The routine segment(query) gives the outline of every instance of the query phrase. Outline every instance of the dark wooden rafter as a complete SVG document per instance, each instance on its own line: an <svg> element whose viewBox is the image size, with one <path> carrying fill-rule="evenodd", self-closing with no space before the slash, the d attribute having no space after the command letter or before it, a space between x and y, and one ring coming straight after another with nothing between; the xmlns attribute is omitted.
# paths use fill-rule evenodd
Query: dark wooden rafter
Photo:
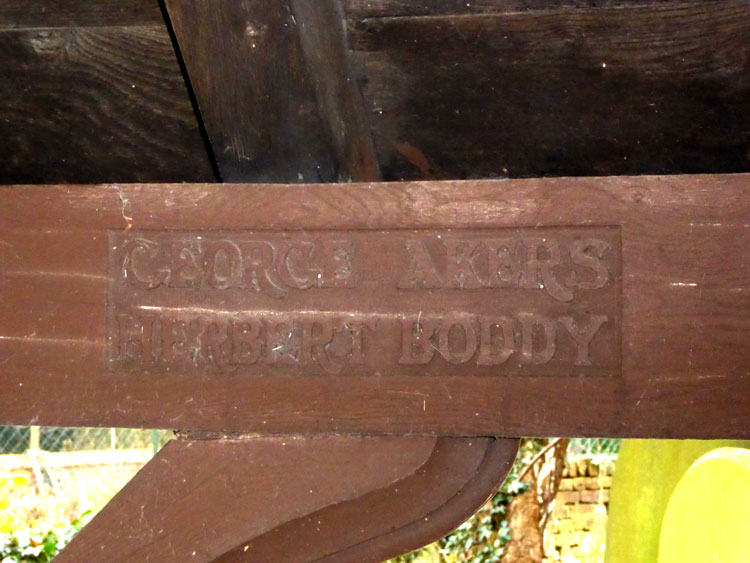
<svg viewBox="0 0 750 563"><path fill-rule="evenodd" d="M102 2L37 0L28 3L13 0L0 3L0 164L0 183L58 183L214 181L212 169L158 3L153 0L106 0Z"/></svg>
<svg viewBox="0 0 750 563"><path fill-rule="evenodd" d="M605 7L615 7L628 8L651 3L655 0L492 0L467 1L463 0L343 0L348 18L355 20L374 17L399 17L456 15L505 13L535 11L554 11L574 8L580 10ZM686 0L664 0L660 3L672 3L682 2Z"/></svg>
<svg viewBox="0 0 750 563"><path fill-rule="evenodd" d="M379 164L385 179L680 173L747 171L748 88L743 60L747 52L748 1L627 1L531 0L463 2L452 1L348 0L345 4L350 82L363 87L364 115L374 133ZM0 5L0 136L0 183L96 183L106 181L211 181L213 175L156 0L105 0L99 1L11 0ZM307 163L317 151L330 177L369 179L347 171L346 155L335 142L336 115L325 114L318 84L328 84L323 93L342 92L340 75L314 63L315 52L304 48L306 38L322 36L305 24L299 2L286 10L301 25L287 37L307 68L298 102L323 117L302 117L299 125L313 132L308 142L326 146L322 150L309 146ZM272 86L262 106L282 104ZM249 180L281 181L270 174L261 179L260 163ZM285 144L267 134L261 149ZM238 75L229 69L223 84L228 91ZM307 4L308 11L331 12L330 5ZM272 123L270 116L242 117L247 122ZM280 84L283 77L269 75L267 83ZM336 34L328 33L327 44L337 45Z"/></svg>
<svg viewBox="0 0 750 563"><path fill-rule="evenodd" d="M158 25L164 24L158 1L152 0L99 0L92 2L85 0L70 0L66 1L54 0L4 0L0 6L0 28L21 28L96 27Z"/></svg>
<svg viewBox="0 0 750 563"><path fill-rule="evenodd" d="M365 115L358 80L351 65L346 34L344 14L339 0L291 0L291 5L299 31L301 44L307 66L317 97L319 110L332 145L332 150L338 164L340 180L365 181L376 181L380 179L379 169L368 121Z"/></svg>
<svg viewBox="0 0 750 563"><path fill-rule="evenodd" d="M351 55L356 71L366 77L362 93L384 179L456 178L615 175L749 171L750 87L747 76L750 24L748 0L624 2L447 1L351 0L347 3Z"/></svg>
<svg viewBox="0 0 750 563"><path fill-rule="evenodd" d="M332 181L338 178L366 180L377 179L377 166L369 134L365 127L357 88L351 83L340 11L335 1L318 2L279 0L256 0L187 2L179 0L167 0L166 4L223 180L231 182L250 181L294 182Z"/></svg>

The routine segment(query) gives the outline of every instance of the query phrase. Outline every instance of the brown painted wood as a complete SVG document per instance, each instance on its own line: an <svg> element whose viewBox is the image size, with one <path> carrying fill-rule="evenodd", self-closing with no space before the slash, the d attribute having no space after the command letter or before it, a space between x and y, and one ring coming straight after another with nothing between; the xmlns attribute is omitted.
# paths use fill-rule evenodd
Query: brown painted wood
<svg viewBox="0 0 750 563"><path fill-rule="evenodd" d="M402 376L495 376L500 371L504 376L613 377L620 374L621 300L620 230L616 227L463 230L454 235L443 230L350 232L332 231L297 233L180 231L162 232L130 230L121 234L109 233L111 277L107 289L108 372L120 375L212 374L271 373L277 376L371 376L397 371ZM556 256L554 270L535 256L546 253ZM460 254L462 267L450 266ZM587 337L575 339L580 330Z"/></svg>
<svg viewBox="0 0 750 563"><path fill-rule="evenodd" d="M384 179L459 178L711 172L741 172L750 170L750 156L747 132L750 127L750 94L746 66L750 45L750 1L726 0L715 2L660 2L584 7L579 3L547 3L552 9L455 15L456 2L409 2L419 17L364 17L367 13L401 15L401 2L353 2L355 6L372 6L372 13L364 9L350 11L349 34L355 67L364 76L363 95L373 132ZM493 6L492 2L470 2L472 10ZM517 9L527 3L512 3Z"/></svg>
<svg viewBox="0 0 750 563"><path fill-rule="evenodd" d="M349 489L347 500L302 515L294 494L274 528L252 534L243 522L267 520L267 503L247 498L231 521L241 524L224 540L231 546L218 559L228 561L307 561L326 556L335 561L374 561L407 551L439 538L468 517L499 485L515 457L517 444L512 440L492 441L480 463L475 467L477 444L487 440L443 438L433 442L433 449L425 464L414 474L397 480L387 488L370 481L355 492ZM340 179L379 180L378 165L358 90L352 79L341 11L337 0L292 1L292 18L285 23L298 30L301 51L333 157L335 170ZM300 487L303 495L330 488L331 477L358 470L363 477L382 476L379 467L385 464L391 473L398 470L393 463L394 452L409 459L422 458L424 442L420 439L384 437L369 439L362 452L352 447L360 438L329 438L337 464L315 473L304 461L285 468L285 459L276 452L272 459L273 473L267 487L293 493ZM252 135L236 106L225 104L215 108L216 93L200 89L198 101L210 109L208 117L220 119L224 136L240 140ZM274 111L289 92L280 90L274 97L256 95L251 101L257 112ZM149 556L180 561L196 552L185 549L182 554L164 550L162 543L145 548ZM215 3L213 10L226 10L217 26L225 25L224 36L230 40L235 32L229 27L238 6ZM287 169L278 169L274 161L257 163L268 180L287 180ZM257 171L225 161L222 169L231 168L234 179L246 181L257 178ZM106 520L84 540L101 544L100 530L123 528ZM303 447L306 458L318 458L321 454L319 441L308 439ZM309 150L309 139L292 135L291 146L295 155ZM269 133L285 134L286 115L268 124ZM300 53L286 45L290 66L299 65ZM244 475L256 479L264 470L253 462ZM218 438L212 448L221 452L232 446L224 439ZM168 521L167 527L183 530L185 522L178 517ZM219 137L213 136L213 154L225 154ZM171 3L172 13L184 14L185 4ZM190 51L193 36L180 35ZM195 468L215 462L197 458ZM253 65L258 63L252 53L243 62ZM280 155L283 161L294 166L294 157ZM71 559L86 551L85 542L83 549L75 548ZM201 74L196 78L200 85L211 78ZM204 71L192 64L193 74ZM260 71L276 72L276 68L266 67ZM213 521L203 528L215 529ZM262 29L256 37L271 32ZM185 24L178 19L177 24L182 29ZM364 458L369 463L359 469ZM237 491L228 491L236 499ZM194 536L190 540L201 547Z"/></svg>
<svg viewBox="0 0 750 563"><path fill-rule="evenodd" d="M0 183L45 183L121 181L213 181L213 174L166 28L162 22L155 25L85 27L61 27L33 29L0 29L0 163ZM64 21L77 18L84 2L61 5L49 16ZM10 7L3 4L0 14L7 17ZM33 20L43 26L49 25L46 19ZM86 2L92 14L96 11L91 2Z"/></svg>
<svg viewBox="0 0 750 563"><path fill-rule="evenodd" d="M0 395L2 423L20 424L136 426L274 433L346 432L369 433L429 433L451 435L554 435L682 437L746 437L750 428L748 397L749 358L744 345L750 332L747 247L750 242L748 175L726 175L315 186L114 185L94 187L1 187L0 213L3 284L0 306L0 366L6 390ZM371 231L441 229L444 236L461 237L461 229L555 228L565 232L569 226L610 226L620 230L623 271L610 279L621 279L621 371L610 376L508 374L501 365L495 375L472 376L467 369L477 356L456 365L436 355L422 377L393 359L392 369L369 372L297 375L266 363L229 372L184 370L139 374L114 368L108 360L105 304L110 275L122 276L118 267L108 275L109 229L120 235L150 230L219 231L239 241L248 231L267 238L286 236L299 240L316 235L316 230ZM350 303L340 311L367 315L374 285L343 298L350 288L294 290L287 302L250 292L240 301L226 300L225 309L277 311L319 311L333 303ZM509 292L481 288L414 291L424 299L423 314L441 315L448 295L469 314L492 313ZM185 306L201 308L205 294L186 292ZM531 305L554 301L541 292L529 297ZM388 313L388 300L377 310Z"/></svg>
<svg viewBox="0 0 750 563"><path fill-rule="evenodd" d="M439 438L428 460L418 471L386 488L369 491L354 501L340 504L290 522L256 538L251 544L252 555L248 558L245 549L247 542L222 556L218 561L263 561L288 559L299 561L380 561L417 548L443 537L474 513L499 487L515 460L518 447L517 441L508 439ZM321 530L336 530L337 539L321 538ZM405 448L413 438L402 438ZM294 537L294 543L283 540Z"/></svg>
<svg viewBox="0 0 750 563"><path fill-rule="evenodd" d="M42 213L41 232L35 233L36 221L27 221L24 228L15 228L11 243L0 234L0 375L5 376L5 365L13 369L36 369L37 383L31 383L17 371L10 388L26 385L25 406L8 409L12 397L0 394L0 412L27 419L36 411L60 418L103 420L100 412L91 412L91 405L103 399L103 408L113 408L109 415L147 425L162 408L170 426L193 427L196 419L200 428L215 429L251 421L251 426L265 432L269 422L273 432L295 428L382 432L373 421L403 431L433 431L436 418L447 418L447 427L455 433L460 418L469 419L476 405L486 426L472 431L521 431L521 420L531 428L549 428L554 425L566 425L570 432L588 433L598 425L617 429L620 434L637 432L646 435L726 435L746 432L748 416L741 403L747 399L747 375L743 377L740 369L748 363L739 346L732 350L730 344L746 340L747 326L742 322L748 308L743 293L747 272L731 258L740 255L747 241L739 217L748 210L741 205L727 222L727 205L717 210L718 220L712 215L715 209L707 194L696 199L707 208L694 215L689 227L684 226L693 193L678 205L675 217L665 210L686 191L679 185L666 188L667 200L649 201L642 220L632 219L640 214L640 207L624 209L620 205L612 214L592 212L591 202L603 208L620 199L614 190L603 190L607 195L587 202L588 188L578 197L549 198L549 205L571 205L573 219L579 226L590 220L589 216L609 218L625 235L625 245L636 253L636 273L612 290L624 291L622 300L609 296L604 299L610 306L620 304L625 312L623 358L609 350L609 358L616 360L611 375L592 377L583 372L556 383L562 374L554 370L543 377L526 377L523 373L509 374L501 369L502 383L492 382L493 373L475 377L462 365L449 366L451 375L443 378L439 354L429 366L426 383L408 375L371 378L369 374L349 372L332 377L307 369L308 382L299 374L286 375L284 381L246 381L254 377L248 372L222 376L217 386L214 375L186 371L173 375L157 371L133 376L134 371L112 369L103 353L107 314L102 314L102 301L110 289L101 268L102 251L99 244L102 226L122 220L128 231L108 239L137 234L150 220L157 230L163 228L162 212L175 206L172 228L185 229L175 213L184 207L205 207L207 189L175 205L160 187L147 197L151 203L132 203L141 197L121 188L114 206L107 195L57 200L57 219L51 212L45 220L44 204L34 209ZM219 438L211 442L201 442L190 454L182 445L168 448L76 541L64 555L69 560L87 560L98 550L110 554L135 553L135 560L155 555L158 560L192 560L191 544L203 549L210 544L211 554L200 552L205 561L223 552L222 560L246 560L249 551L257 561L280 560L283 554L289 560L307 560L328 555L327 561L377 560L436 538L461 520L492 488L475 487L476 476L455 496L436 512L422 518L428 502L439 506L445 494L465 480L477 458L471 444L480 442L479 438L448 439L371 437L366 447L352 446L362 438L340 438L296 439L308 442L290 457L278 447L290 438L254 440L252 446L239 445L238 440ZM636 78L636 103L612 104L612 96L597 89L603 78L594 72L582 78L574 72L572 83L588 93L589 113L583 112L577 135L569 132L571 125L547 96L530 97L540 126L530 128L528 118L510 122L525 134L534 133L545 142L530 141L523 148L526 160L536 167L534 174L558 173L567 166L582 174L634 171L695 170L736 170L743 141L735 132L743 127L744 81L737 79L737 69L721 57L727 52L743 53L743 42L726 33L727 27L720 21L719 44L733 45L725 51L718 47L718 54L685 85L685 78L691 71L664 64L665 71L659 77L664 91L712 93L712 114L698 125L683 116L705 111L709 103L700 96L687 97L683 107L671 108L669 94L661 104L670 108L663 121L655 120L654 130L644 117L638 96L654 98L654 91L647 74ZM493 114L465 119L465 98L442 87L443 74L435 73L439 80L430 77L433 67L425 66L411 77L436 95L393 90L398 100L411 99L417 118L405 111L407 136L400 133L387 140L383 151L382 126L375 128L380 136L381 150L389 177L446 176L460 171L463 175L506 174L499 166L509 164L482 150L496 139L485 131L498 123ZM301 0L291 2L301 45L292 40L293 64L303 59L307 69L307 101L314 98L322 117L321 136L338 163L331 166L337 176L370 180L369 171L378 169L372 157L365 159L358 155L365 154L352 139L366 138L367 128L356 105L358 92L350 87L354 80L370 88L390 79L378 70L352 72L342 48L343 33L338 23L336 2L307 3ZM555 60L554 49L569 47L570 35L582 44L581 52L586 55L592 36L594 43L613 29L602 32L596 25L617 28L618 20L607 11L593 11L579 2L477 2L473 3L380 1L368 2L348 1L349 16L356 29L381 33L380 22L358 22L365 17L389 15L454 15L458 13L542 9L552 11L556 18L550 25L564 28L547 49L545 42L539 61L515 44L509 51L542 68L537 74L505 71L505 78L513 80L519 93L546 83L538 78L543 72L559 81L540 61ZM320 226L333 208L342 228L353 225L342 219L349 210L364 206L352 219L361 226L376 225L383 219L377 198L346 193L311 198L301 192L283 195L281 202L267 206L274 197L262 194L259 201L248 203L252 195L219 197L221 213L235 212L246 219L218 227L246 231L263 225L288 229L304 228L321 206ZM0 28L21 25L50 26L155 25L153 7L144 2L106 2L65 4L63 18L32 13L43 2L23 3L30 8L22 12L11 2L0 5ZM505 193L474 198L474 192L456 183L457 194L431 202L436 209L447 204L431 227L459 223L464 213L495 232L501 212L492 206L503 205L519 222L509 226L532 228L539 222L553 225L551 236L560 236L559 221L570 219L569 213L557 215L549 208L534 217L527 205L537 197L534 189L504 203ZM629 116L651 136L644 135L650 160L641 155L636 168L624 167L617 152L592 159L589 144L574 154L563 154L563 165L549 162L550 146L578 147L582 132L608 130L606 139L617 144L625 132L636 130ZM487 84L484 77L494 71L497 52L472 34L472 26L458 25L459 32L467 33L463 62L457 50L456 81L470 91L475 83ZM478 149L475 168L466 174L453 160L457 133L473 141L464 130L454 128L452 122L442 129L433 127L433 120L445 120L456 107L464 113L463 126L490 141ZM425 22L417 36L397 27L394 33L384 21L382 39L395 63L403 66L403 53L415 39L423 46L431 28L444 31L444 21ZM405 466L407 460L422 460L429 450L429 460L410 476L397 481L394 485L370 491L374 484L366 479L383 477L382 467ZM685 17L678 23L673 14L666 14L671 23L653 33L665 35L667 42L689 43L698 18ZM508 442L494 442L506 449L506 457L487 455L475 471L489 484L498 482L500 471L512 456ZM287 156L261 164L247 176L238 175L235 180L284 180L288 171L278 164ZM431 221L429 205L402 203L401 224L421 226ZM223 126L235 136L244 134L246 123L236 115L241 104L223 103L220 110ZM291 161L306 150L306 135L288 134L282 121L268 127L269 135L294 136ZM624 126L609 121L598 130L601 113L611 107L624 109ZM37 273L19 277L14 265L9 271L6 255L15 257L10 261L16 265L34 256ZM269 502L262 493L277 490L302 493L285 504ZM666 241L668 228L675 225L681 241L700 258L696 266L679 243ZM230 46L239 44L231 31L216 34L226 53L234 53ZM442 153L415 141L423 134L449 146ZM299 296L286 299L284 307L310 310L310 301ZM254 112L273 111L282 103L267 95ZM507 96L508 113L526 115L517 97ZM422 202L425 196L409 187L402 194L396 189L392 197L410 196L414 202ZM62 179L77 181L94 181L81 168ZM49 91L64 81L45 70L44 79ZM83 227L83 214L90 220L98 210L104 210L105 220ZM688 132L687 150L680 144L669 146L669 137L681 138L683 129ZM657 269L653 277L645 264L659 262L665 254L667 269ZM563 417L571 407L587 414L581 419L572 421ZM694 148L697 127L704 130L707 145ZM493 96L484 96L479 104L472 98L468 103L493 109ZM72 200L80 221L59 210ZM572 54L573 67L580 63L585 70L590 61L579 53ZM650 371L643 367L660 352L667 356ZM421 103L442 96L440 113ZM228 82L244 80L241 72L231 76L231 68L221 71ZM44 148L50 133L37 130L36 145ZM107 91L107 81L87 93L91 99ZM348 500L333 499L341 490L341 479L346 479ZM430 63L440 59L440 49L428 44ZM377 290L367 299L359 299L359 306L377 304ZM51 114L49 107L40 105L35 113L47 120ZM694 5L689 8L671 3L680 14L695 14ZM237 59L239 68L255 58L239 52ZM53 168L48 165L46 178L37 170L39 181L55 181L61 178L48 176ZM388 244L402 239L383 236L383 252L390 251ZM704 61L705 46L698 41L696 60ZM192 480L215 471L213 475L192 489ZM454 384L468 390L465 395L450 395ZM62 404L52 408L48 397L66 397ZM663 366L678 367L676 375L664 376ZM700 397L701 407L683 405L692 397ZM633 28L637 31L649 26L637 17ZM687 369L679 357L681 346L687 351ZM314 500L304 494L308 483L313 483ZM573 14L559 8L573 6L585 8ZM683 24L687 30L677 39L672 34ZM700 151L700 158L685 158L689 150ZM94 368L77 369L89 357ZM364 543L357 532L366 527L368 538ZM641 228L652 237L630 236ZM570 63L563 55L563 71L570 73ZM446 32L446 42L455 46L456 38ZM262 208L253 214L245 212L256 203ZM202 108L210 107L211 100L201 96ZM445 292L429 290L443 302ZM540 397L542 408L528 409ZM655 39L642 50L646 52L660 41ZM467 63L475 60L478 68L489 59L481 71ZM207 61L199 72L204 73L213 66ZM703 274L701 281L691 281L695 272ZM672 312L686 304L688 309L672 316ZM723 127L726 138L711 132ZM203 228L205 224L195 221L190 229ZM659 19L662 11L646 6ZM486 217L477 210L484 206L490 211ZM643 344L628 346L642 337L647 338ZM223 22L237 24L239 20L231 16ZM586 306L600 306L602 301L592 300ZM655 303L664 305L663 311L653 311ZM714 196L726 197L726 193L709 190ZM550 130L541 136L538 130L545 125ZM220 216L219 208L213 208L213 220ZM681 292L687 298L675 297L669 291ZM232 409L250 411L239 417ZM624 2L601 2L597 5L616 5ZM429 217L416 219L419 212L427 212ZM17 158L21 152L16 148L9 156ZM636 191L632 198L650 197ZM694 394L681 395L683 390L692 388ZM347 405L345 413L335 411L343 404ZM574 305L581 307L583 302L576 296ZM208 309L215 310L220 306L213 301ZM362 469L363 459L374 462ZM202 22L191 22L195 29L202 27ZM515 165L507 173L520 174ZM544 19L539 28L549 32ZM536 307L540 302L536 298L528 300ZM405 525L393 533L390 526ZM56 261L56 269L43 269ZM459 415L451 415L459 402ZM611 334L605 340L612 344L615 339ZM633 34L631 27L619 35ZM618 372L618 361L627 369ZM384 119L392 118L387 107ZM727 3L731 11L739 4ZM319 297L311 300L320 308ZM164 534L174 541L161 541ZM673 130L663 125L675 122ZM97 179L127 179L103 176ZM664 161L675 167L664 169ZM148 175L136 179L158 179ZM585 208L577 216L577 205ZM426 441L436 444L431 451ZM414 516L413 524L403 524ZM177 188L166 188L171 195ZM307 236L296 231L292 236ZM302 130L309 125L303 119ZM82 417L76 414L81 405ZM355 472L353 476L340 468ZM373 112L384 110L373 106ZM347 128L336 128L342 122ZM240 233L229 232L230 238Z"/></svg>
<svg viewBox="0 0 750 563"><path fill-rule="evenodd" d="M158 0L4 0L0 5L0 28L85 27L101 26L154 25L164 24Z"/></svg>
<svg viewBox="0 0 750 563"><path fill-rule="evenodd" d="M222 178L226 182L253 181L333 181L336 177L335 165L319 114L314 90L309 78L292 12L287 0L240 0L236 1L214 0L201 1L166 0L168 11Z"/></svg>
<svg viewBox="0 0 750 563"><path fill-rule="evenodd" d="M88 559L96 552L98 561L158 560L167 561L380 561L438 538L463 521L496 490L514 460L518 442L511 440L408 437L290 437L217 440L171 441L70 544L57 559L62 562Z"/></svg>
<svg viewBox="0 0 750 563"><path fill-rule="evenodd" d="M339 170L338 176L340 181L376 181L380 179L379 166L356 78L353 74L349 59L343 12L339 0L291 0L291 5L300 36L300 42L317 99L319 110L329 137Z"/></svg>

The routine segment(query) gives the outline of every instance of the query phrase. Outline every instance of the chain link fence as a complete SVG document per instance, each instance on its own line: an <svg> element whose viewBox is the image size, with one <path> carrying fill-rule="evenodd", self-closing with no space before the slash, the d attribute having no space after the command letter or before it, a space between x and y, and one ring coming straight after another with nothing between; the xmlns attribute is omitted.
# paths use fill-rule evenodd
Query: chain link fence
<svg viewBox="0 0 750 563"><path fill-rule="evenodd" d="M108 428L73 428L0 426L0 506L0 533L26 529L50 530L79 519L83 514L92 514L101 509L172 436L172 432L166 431Z"/></svg>
<svg viewBox="0 0 750 563"><path fill-rule="evenodd" d="M568 455L570 456L588 459L597 459L603 457L616 457L620 448L622 439L600 438L588 438L584 439L580 438L570 440L568 448Z"/></svg>
<svg viewBox="0 0 750 563"><path fill-rule="evenodd" d="M42 450L46 452L67 452L89 450L153 449L154 454L170 438L172 433L168 431L146 430L115 428L76 428L0 426L0 454L21 454L31 450Z"/></svg>
<svg viewBox="0 0 750 563"><path fill-rule="evenodd" d="M61 523L77 520L82 514L97 513L173 435L170 431L143 430L112 428L67 428L0 426L0 505L5 503L5 510L0 506L0 533L21 529L51 529ZM598 464L613 464L622 440L612 439L574 439L569 442L567 460L590 460Z"/></svg>

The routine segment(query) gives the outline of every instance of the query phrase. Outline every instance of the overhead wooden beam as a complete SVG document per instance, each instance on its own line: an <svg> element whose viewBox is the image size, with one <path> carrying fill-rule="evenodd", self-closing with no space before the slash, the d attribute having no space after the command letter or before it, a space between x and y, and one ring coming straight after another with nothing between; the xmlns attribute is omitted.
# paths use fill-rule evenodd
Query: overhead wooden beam
<svg viewBox="0 0 750 563"><path fill-rule="evenodd" d="M6 391L0 395L0 422L10 424L139 426L272 433L418 433L446 435L749 437L750 360L745 345L750 334L750 262L745 259L750 241L750 198L747 175L725 175L310 186L131 185L0 188L0 260L3 284L0 296L0 367Z"/></svg>
<svg viewBox="0 0 750 563"><path fill-rule="evenodd" d="M448 1L350 0L348 18L351 55L357 71L364 76L362 92L385 180L436 178L524 177L750 171L747 136L750 125L750 86L746 80L750 29L750 4L747 0L626 2L534 1L529 0L464 2Z"/></svg>
<svg viewBox="0 0 750 563"><path fill-rule="evenodd" d="M166 4L223 181L283 181L287 182L349 180L369 181L379 179L378 167L357 84L353 80L345 41L343 16L337 1L277 0L271 2L258 0L189 2L182 0L167 0Z"/></svg>
<svg viewBox="0 0 750 563"><path fill-rule="evenodd" d="M328 133L339 170L339 180L376 181L380 179L379 167L371 134L361 97L358 78L354 74L349 58L344 16L340 0L290 0L294 18L299 30L301 44L310 77L314 87L323 124Z"/></svg>
<svg viewBox="0 0 750 563"><path fill-rule="evenodd" d="M532 11L552 11L564 9L588 9L594 7L609 7L632 8L640 4L654 3L654 0L600 0L593 4L590 0L478 0L474 1L458 0L343 0L347 15L352 18L426 16L505 13ZM677 4L686 0L664 0L660 3Z"/></svg>
<svg viewBox="0 0 750 563"><path fill-rule="evenodd" d="M35 0L31 2L0 2L0 134L0 183L62 183L215 181L212 169L169 36L156 1L58 2Z"/></svg>
<svg viewBox="0 0 750 563"><path fill-rule="evenodd" d="M166 5L210 141L223 180L228 182L251 181L333 181L336 177L335 166L317 108L316 98L303 57L296 24L287 1L243 0L236 1L216 0L193 2L182 0L167 0Z"/></svg>
<svg viewBox="0 0 750 563"><path fill-rule="evenodd" d="M125 26L162 25L163 20L158 0L98 0L94 2L86 0L70 0L62 2L58 0L4 0L0 6L0 28L36 28Z"/></svg>

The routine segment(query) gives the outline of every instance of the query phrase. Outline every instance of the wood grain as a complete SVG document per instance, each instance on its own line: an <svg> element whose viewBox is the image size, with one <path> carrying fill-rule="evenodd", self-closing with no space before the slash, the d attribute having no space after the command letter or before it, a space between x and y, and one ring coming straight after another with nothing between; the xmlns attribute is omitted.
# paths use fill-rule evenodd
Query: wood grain
<svg viewBox="0 0 750 563"><path fill-rule="evenodd" d="M94 187L1 187L0 213L3 284L0 296L0 368L7 389L0 394L2 423L14 424L135 426L274 433L344 432L485 435L694 437L747 437L750 424L748 401L750 361L745 344L750 333L750 263L746 259L750 239L748 175L554 179L428 183L296 186L114 185ZM619 225L622 239L622 376L610 378L402 376L396 368L386 375L284 377L173 373L157 376L107 374L104 306L107 278L106 229L266 230L365 229L443 229L591 225Z"/></svg>
<svg viewBox="0 0 750 563"><path fill-rule="evenodd" d="M377 562L440 537L467 518L498 487L515 458L517 440L392 437L289 437L277 438L171 441L58 556L59 562L85 560L94 552L100 561L160 560L165 562L198 561L268 561L299 562L312 560Z"/></svg>
<svg viewBox="0 0 750 563"><path fill-rule="evenodd" d="M481 13L501 13L536 10L557 10L561 8L584 8L615 6L620 6L624 8L640 4L652 3L652 0L487 0L467 1L463 0L345 0L345 7L347 16L353 19L358 19L372 17L392 17L450 15ZM664 0L668 2L683 1L685 0Z"/></svg>
<svg viewBox="0 0 750 563"><path fill-rule="evenodd" d="M164 24L158 0L4 0L0 6L0 28L41 28L74 27L124 26L134 25L138 26Z"/></svg>
<svg viewBox="0 0 750 563"><path fill-rule="evenodd" d="M319 111L328 134L337 165L339 181L376 181L380 179L379 167L357 80L353 73L348 51L343 12L339 0L291 0L291 5L299 32L301 46L317 98Z"/></svg>
<svg viewBox="0 0 750 563"><path fill-rule="evenodd" d="M169 37L163 24L159 25L116 27L60 27L52 29L0 30L0 135L4 139L0 146L0 183L136 181L213 181L213 175Z"/></svg>
<svg viewBox="0 0 750 563"><path fill-rule="evenodd" d="M619 6L562 8L501 13L359 18L350 15L349 35L356 68L365 76L363 95L374 134L384 179L458 178L711 172L740 172L750 170L750 144L747 137L750 93L746 67L750 45L750 1L728 0L719 2L670 2L636 3L625 9Z"/></svg>
<svg viewBox="0 0 750 563"><path fill-rule="evenodd" d="M177 0L166 0L168 11L222 178L226 182L254 181L289 182L334 181L337 173L324 128L318 112L315 92L308 75L293 14L287 0L255 0L186 2Z"/></svg>

